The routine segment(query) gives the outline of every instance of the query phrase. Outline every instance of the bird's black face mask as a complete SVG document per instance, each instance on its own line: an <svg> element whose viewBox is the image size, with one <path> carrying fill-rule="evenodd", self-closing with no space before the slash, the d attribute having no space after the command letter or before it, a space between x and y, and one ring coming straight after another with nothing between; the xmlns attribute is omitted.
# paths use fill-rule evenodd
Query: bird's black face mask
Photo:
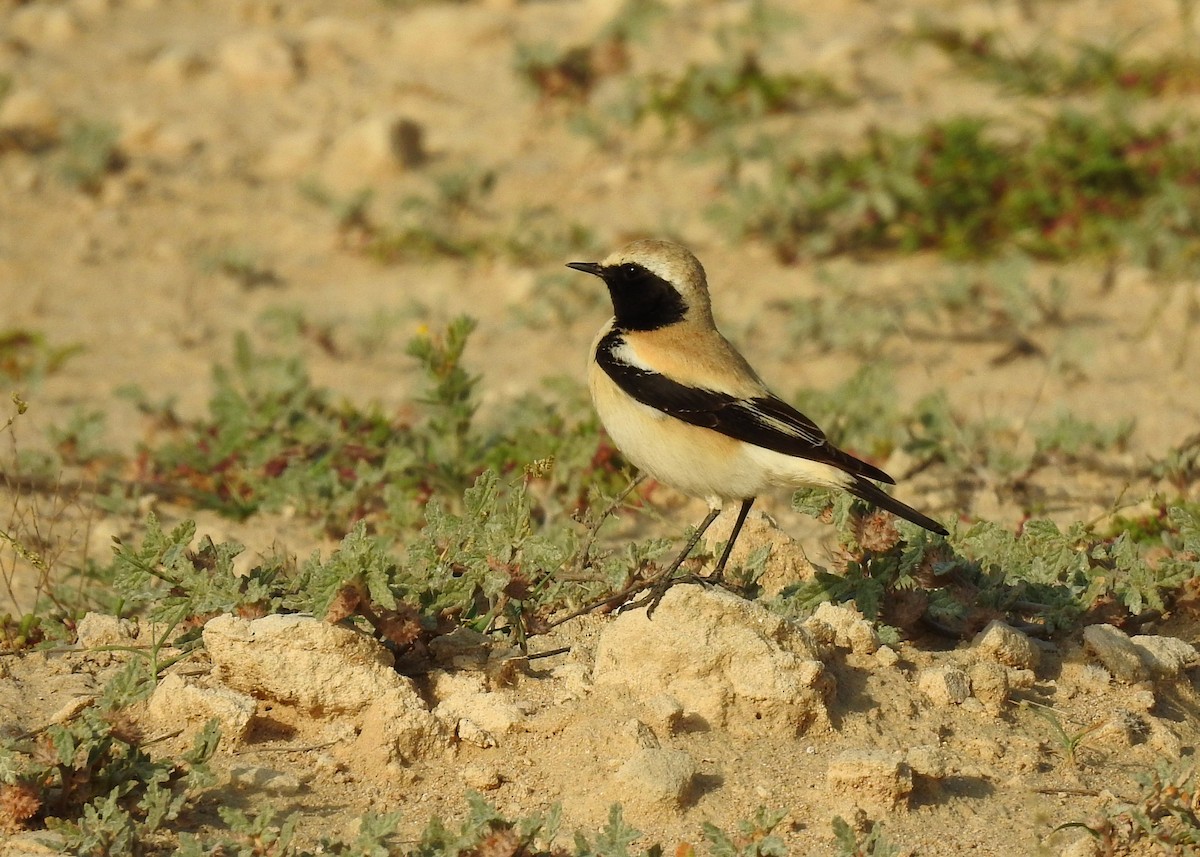
<svg viewBox="0 0 1200 857"><path fill-rule="evenodd" d="M635 262L603 267L597 263L570 263L568 267L596 275L604 281L608 288L614 309L615 327L620 330L637 331L655 330L679 322L685 317L688 307L678 290L667 281Z"/></svg>

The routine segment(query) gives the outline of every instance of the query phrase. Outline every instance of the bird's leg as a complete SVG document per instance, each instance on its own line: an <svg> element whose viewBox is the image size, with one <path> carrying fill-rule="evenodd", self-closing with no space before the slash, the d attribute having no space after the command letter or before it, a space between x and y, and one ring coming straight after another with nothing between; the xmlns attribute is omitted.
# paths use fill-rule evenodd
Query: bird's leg
<svg viewBox="0 0 1200 857"><path fill-rule="evenodd" d="M708 514L695 530L682 551L676 558L668 569L660 576L659 580L671 578L694 548L707 529L720 513L720 508L715 508L710 510Z"/></svg>
<svg viewBox="0 0 1200 857"><path fill-rule="evenodd" d="M672 579L675 573L694 548L706 530L720 513L720 508L713 508L695 530L682 551L667 569L655 578L650 587L651 592L648 596L623 606L620 612L639 608L648 605L647 616L650 617L671 584Z"/></svg>
<svg viewBox="0 0 1200 857"><path fill-rule="evenodd" d="M739 512L721 556L715 569L704 581L710 584L718 584L722 582L724 570L733 548L743 526L746 518L756 498L751 497L743 500Z"/></svg>

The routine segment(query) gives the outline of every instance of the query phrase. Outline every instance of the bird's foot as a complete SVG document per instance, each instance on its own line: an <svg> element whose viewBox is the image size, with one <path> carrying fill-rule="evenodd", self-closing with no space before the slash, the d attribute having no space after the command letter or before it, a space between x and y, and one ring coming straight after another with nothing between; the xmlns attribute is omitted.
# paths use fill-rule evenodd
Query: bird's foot
<svg viewBox="0 0 1200 857"><path fill-rule="evenodd" d="M704 576L693 573L676 576L665 576L651 583L646 594L637 600L626 603L618 609L618 614L646 607L647 618L651 618L667 591L675 585L688 583L709 587L719 587L735 594L741 594L741 588L723 578L723 569Z"/></svg>
<svg viewBox="0 0 1200 857"><path fill-rule="evenodd" d="M652 617L653 613L659 605L666 592L672 585L685 579L685 578L674 579L667 576L654 581L648 588L647 594L637 600L626 603L618 609L618 614L644 607L648 608L646 614L648 619Z"/></svg>

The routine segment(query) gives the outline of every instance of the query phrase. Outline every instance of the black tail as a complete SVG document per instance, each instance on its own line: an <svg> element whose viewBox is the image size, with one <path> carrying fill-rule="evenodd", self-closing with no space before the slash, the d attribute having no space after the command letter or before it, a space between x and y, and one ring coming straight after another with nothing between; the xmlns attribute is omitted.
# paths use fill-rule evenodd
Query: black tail
<svg viewBox="0 0 1200 857"><path fill-rule="evenodd" d="M923 528L939 535L945 536L949 533L942 525L886 493L876 485L861 478L856 478L845 489L855 496L873 505L890 512Z"/></svg>

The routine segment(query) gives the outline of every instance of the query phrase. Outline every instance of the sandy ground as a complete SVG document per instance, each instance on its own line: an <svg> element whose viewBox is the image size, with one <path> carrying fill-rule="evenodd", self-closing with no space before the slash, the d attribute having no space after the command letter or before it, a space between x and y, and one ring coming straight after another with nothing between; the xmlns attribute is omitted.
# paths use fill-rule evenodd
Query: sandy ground
<svg viewBox="0 0 1200 857"><path fill-rule="evenodd" d="M949 336L942 317L887 331L870 353L796 339L779 301L841 295L850 313L902 305L954 275L954 266L927 254L778 263L765 245L731 241L702 214L721 194L718 166L651 126L616 134L607 147L568 129L562 105L547 104L513 72L518 45L586 43L619 9L614 1L447 3L86 0L20 3L0 1L0 128L52 142L78 122L112 123L122 163L87 193L60 178L61 147L0 146L0 329L36 331L54 346L79 345L80 352L23 394L31 407L14 428L20 449L38 448L44 431L80 412L104 411L108 446L128 452L144 437L145 425L119 389L135 383L154 402L172 397L185 417L204 413L214 364L228 359L236 331L278 345L281 315L332 331L337 350L299 338L314 379L357 403L402 408L419 379L402 345L412 333L466 311L480 320L467 362L483 374L484 411L556 374L581 379L586 347L608 311L593 281L547 285L566 260L596 258L633 236L672 236L692 245L707 266L718 320L779 394L833 387L870 359L890 361L902 406L942 389L958 414L1011 425L1014 444L1029 443L1025 428L1065 412L1106 425L1133 418L1137 427L1123 450L1107 452L1103 466L1040 470L1019 493L984 481L964 494L943 474L921 474L905 484L905 497L936 516L1016 524L1033 496L1039 511L1061 521L1089 520L1161 488L1140 471L1193 434L1200 416L1200 348L1195 348L1194 282L1166 282L1130 265L1032 265L1027 276L1036 291L1064 282L1063 323L1031 326L1032 353L1006 360L1011 340ZM681 806L634 809L634 823L657 840L696 840L706 819L730 827L761 804L789 808L786 837L794 853L832 853L828 819L854 810L826 784L829 761L843 750L940 746L956 758L956 772L930 781L900 808L873 811L894 843L918 854L1054 853L1076 835L1046 839L1057 824L1084 819L1130 788L1130 770L1193 751L1198 711L1187 673L1147 711L1143 688L1096 680L1076 639L1046 652L1031 693L1082 729L1115 708L1137 711L1157 740L1108 737L1083 761L1060 757L1048 721L1013 705L999 712L933 704L915 688L917 672L961 657L921 641L900 646L900 668L843 650L826 665L837 681L828 722L780 742L714 730L661 736L699 760L701 787ZM800 10L800 25L780 33L766 57L781 68L825 74L852 96L849 103L771 119L815 150L854 142L871 126L905 130L964 110L1013 122L1055 108L1050 100L1016 99L958 70L938 49L906 39L923 17L972 31L1002 29L1018 44L1111 41L1136 32L1135 50L1153 52L1180 43L1180 4L1172 2L840 2ZM505 812L529 812L562 801L566 830L598 824L620 792L607 737L638 716L607 697L563 688L588 669L602 620L583 622L545 645L571 644L575 670L537 672L512 689L533 723L485 749L468 743L405 768L321 766L266 735L226 759L305 773L301 790L268 800L304 809L306 834L343 829L367 809L399 809L418 827L432 812L458 813L464 787L484 788ZM548 237L543 259L498 252L467 259L415 259L383 264L363 254L305 189L320 186L342 200L369 185L373 220L391 222L398 200L431 191L435 175L493 171L495 186L481 203L488 234L505 237L531 229L520 213L549 211L549 221L587 227L587 244ZM0 684L0 710L29 728L96 683L102 664L27 658ZM745 13L743 4L680 0L633 58L633 73L715 57L714 28ZM263 551L277 545L301 555L322 542L300 522L257 518L241 525L201 515L201 529ZM104 536L136 525L84 511L57 537L83 546L95 524ZM787 513L787 497L763 503L821 559L826 532ZM381 130L400 118L420 129L420 144L406 156L381 143ZM1198 107L1186 93L1157 105L1187 114ZM1183 621L1166 630L1194 642L1198 628ZM17 577L18 609L28 610L29 580ZM269 798L252 792L238 798L251 807ZM162 507L167 519L193 513Z"/></svg>

